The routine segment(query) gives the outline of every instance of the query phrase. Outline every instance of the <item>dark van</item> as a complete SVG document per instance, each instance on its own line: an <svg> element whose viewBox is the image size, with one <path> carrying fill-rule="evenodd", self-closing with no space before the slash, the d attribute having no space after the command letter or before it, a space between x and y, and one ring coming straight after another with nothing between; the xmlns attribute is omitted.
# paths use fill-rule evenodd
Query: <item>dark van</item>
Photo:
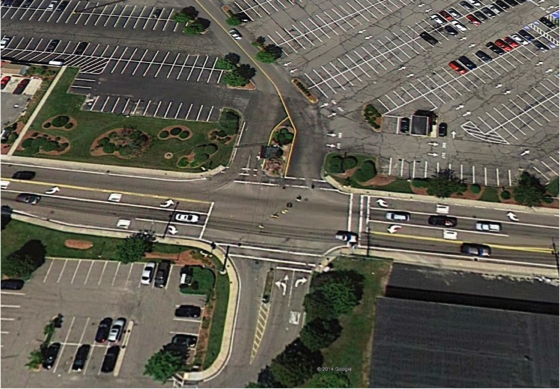
<svg viewBox="0 0 560 389"><path fill-rule="evenodd" d="M162 288L166 286L168 280L171 267L171 261L169 260L162 260L158 265L155 278L155 287Z"/></svg>

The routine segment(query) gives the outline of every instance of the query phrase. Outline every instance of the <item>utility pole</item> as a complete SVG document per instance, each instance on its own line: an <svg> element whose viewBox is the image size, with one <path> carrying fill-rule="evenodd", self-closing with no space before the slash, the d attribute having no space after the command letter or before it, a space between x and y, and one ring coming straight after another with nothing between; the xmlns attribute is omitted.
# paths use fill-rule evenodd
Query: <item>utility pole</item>
<svg viewBox="0 0 560 389"><path fill-rule="evenodd" d="M168 229L172 221L172 218L176 211L179 205L179 202L177 202L172 212L170 213L168 222L167 223L163 234L162 239L165 239Z"/></svg>
<svg viewBox="0 0 560 389"><path fill-rule="evenodd" d="M366 230L367 236L367 244L366 255L369 259L370 253L370 229L368 225Z"/></svg>
<svg viewBox="0 0 560 389"><path fill-rule="evenodd" d="M226 268L229 256L230 245L229 244L226 246L226 250L224 262L223 266L220 272L222 275L226 274Z"/></svg>

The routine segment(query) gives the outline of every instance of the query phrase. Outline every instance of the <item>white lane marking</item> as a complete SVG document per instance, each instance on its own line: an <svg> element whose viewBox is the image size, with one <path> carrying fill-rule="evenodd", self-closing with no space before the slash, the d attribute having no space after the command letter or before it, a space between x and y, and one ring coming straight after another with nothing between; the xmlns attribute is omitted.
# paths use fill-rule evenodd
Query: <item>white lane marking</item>
<svg viewBox="0 0 560 389"><path fill-rule="evenodd" d="M241 258L245 259L258 260L266 262L274 262L281 263L289 265L304 266L317 266L314 264L312 264L304 262L299 262L280 259L268 258L252 256L236 254L229 254L230 257L234 257Z"/></svg>
<svg viewBox="0 0 560 389"><path fill-rule="evenodd" d="M72 278L71 280L71 284L73 284L74 281L77 274L79 268L82 261L81 259L79 262L78 260L78 264L76 268Z"/></svg>
<svg viewBox="0 0 560 389"><path fill-rule="evenodd" d="M19 305L9 305L1 304L0 307L3 308L17 308L15 309L22 307Z"/></svg>
<svg viewBox="0 0 560 389"><path fill-rule="evenodd" d="M202 240L205 231L211 214L214 206L214 202L212 202L210 206L210 208L206 217L206 219L203 227L200 234L199 239Z"/></svg>
<svg viewBox="0 0 560 389"><path fill-rule="evenodd" d="M265 251L277 253L282 253L300 256L321 257L323 256L319 254L317 254L291 251L278 249L274 249L254 246L244 245L239 248L240 250L245 249L259 251ZM233 245L229 243L217 243L217 246L222 246L224 247L229 245Z"/></svg>
<svg viewBox="0 0 560 389"><path fill-rule="evenodd" d="M479 231L472 230L468 230L453 228L456 231L467 233L482 234L492 236L510 237L508 234L494 233ZM443 231L447 228L441 227L431 226L412 224L406 224L402 223L403 229L406 227L411 227L428 229L435 230L439 230ZM371 220L370 223L384 224L389 225L394 223L390 221L383 221Z"/></svg>
<svg viewBox="0 0 560 389"><path fill-rule="evenodd" d="M57 285L60 281L66 266L68 262L67 258L64 262L63 267L61 271L57 280Z"/></svg>
<svg viewBox="0 0 560 389"><path fill-rule="evenodd" d="M43 283L45 283L50 272L54 262L52 259L46 274L43 280Z"/></svg>
<svg viewBox="0 0 560 389"><path fill-rule="evenodd" d="M352 220L353 202L353 198L354 196L352 192L349 197L349 210L348 214L347 231L353 231L351 230L352 226Z"/></svg>

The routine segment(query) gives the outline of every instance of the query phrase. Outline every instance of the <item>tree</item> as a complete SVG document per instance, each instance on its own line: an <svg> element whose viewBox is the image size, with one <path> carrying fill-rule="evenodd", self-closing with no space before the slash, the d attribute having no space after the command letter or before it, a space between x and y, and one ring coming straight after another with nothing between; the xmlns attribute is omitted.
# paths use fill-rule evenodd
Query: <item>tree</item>
<svg viewBox="0 0 560 389"><path fill-rule="evenodd" d="M326 371L324 372L319 372L314 375L309 383L308 387L315 388L348 388L350 385L349 379L346 373L341 371Z"/></svg>
<svg viewBox="0 0 560 389"><path fill-rule="evenodd" d="M256 39L252 44L253 46L262 47L260 48L264 47L266 39L265 37L261 36L260 36L256 38Z"/></svg>
<svg viewBox="0 0 560 389"><path fill-rule="evenodd" d="M244 78L249 81L250 80L256 75L256 69L252 68L250 65L246 64L240 64L237 70L238 74Z"/></svg>
<svg viewBox="0 0 560 389"><path fill-rule="evenodd" d="M4 230L12 220L12 213L13 211L11 207L7 205L2 205L1 210L1 230Z"/></svg>
<svg viewBox="0 0 560 389"><path fill-rule="evenodd" d="M258 376L257 382L251 382L245 387L250 388L279 388L284 386L276 380L272 371L271 370L270 366L267 365L264 369L261 370Z"/></svg>
<svg viewBox="0 0 560 389"><path fill-rule="evenodd" d="M170 348L167 349L163 348L151 357L150 358L145 366L144 375L149 375L155 380L164 383L174 375L182 371L185 367L184 358L179 350Z"/></svg>
<svg viewBox="0 0 560 389"><path fill-rule="evenodd" d="M256 58L258 60L264 63L271 63L275 62L278 58L275 54L270 52L266 50L262 50L257 53Z"/></svg>
<svg viewBox="0 0 560 389"><path fill-rule="evenodd" d="M238 65L240 61L240 57L238 54L234 53L227 53L224 58L234 65Z"/></svg>
<svg viewBox="0 0 560 389"><path fill-rule="evenodd" d="M248 80L240 74L239 73L237 69L234 69L223 77L223 82L232 87L242 87L248 84L250 80Z"/></svg>
<svg viewBox="0 0 560 389"><path fill-rule="evenodd" d="M237 14L230 17L226 20L226 23L231 26L238 26L242 23L239 16Z"/></svg>
<svg viewBox="0 0 560 389"><path fill-rule="evenodd" d="M172 18L175 22L182 24L186 24L194 21L196 19L190 15L186 14L182 12L177 12L179 13L174 14Z"/></svg>
<svg viewBox="0 0 560 389"><path fill-rule="evenodd" d="M305 324L300 333L300 338L303 344L312 351L316 351L327 347L335 341L340 336L342 329L338 319L325 320L318 318Z"/></svg>
<svg viewBox="0 0 560 389"><path fill-rule="evenodd" d="M453 193L459 193L463 191L464 187L462 180L457 177L452 169L444 169L434 175L430 180L427 189L428 194L435 196L439 198L446 198L450 197Z"/></svg>
<svg viewBox="0 0 560 389"><path fill-rule="evenodd" d="M10 254L2 260L1 264L2 268L2 273L10 278L26 279L30 277L37 268L32 260L31 256L23 254L19 251L17 251Z"/></svg>
<svg viewBox="0 0 560 389"><path fill-rule="evenodd" d="M198 21L200 20L195 20L187 25L183 30L184 33L188 35L198 35L204 32L206 28L205 28L203 24Z"/></svg>
<svg viewBox="0 0 560 389"><path fill-rule="evenodd" d="M546 194L546 187L542 184L538 178L532 175L527 172L523 172L519 178L516 187L515 185L513 195L515 200L518 204L530 207L538 206L545 200Z"/></svg>
<svg viewBox="0 0 560 389"><path fill-rule="evenodd" d="M284 387L297 387L310 378L323 363L323 359L321 353L317 351L310 351L298 338L285 348L283 352L276 357L272 362L270 368L276 380Z"/></svg>
<svg viewBox="0 0 560 389"><path fill-rule="evenodd" d="M217 69L228 70L232 70L236 69L236 65L230 62L228 59L224 58L219 58L221 59L218 59L215 65L215 66Z"/></svg>
<svg viewBox="0 0 560 389"><path fill-rule="evenodd" d="M140 231L127 238L119 244L116 249L116 259L124 264L135 262L141 259L146 252L151 252L156 241L154 233L150 231Z"/></svg>

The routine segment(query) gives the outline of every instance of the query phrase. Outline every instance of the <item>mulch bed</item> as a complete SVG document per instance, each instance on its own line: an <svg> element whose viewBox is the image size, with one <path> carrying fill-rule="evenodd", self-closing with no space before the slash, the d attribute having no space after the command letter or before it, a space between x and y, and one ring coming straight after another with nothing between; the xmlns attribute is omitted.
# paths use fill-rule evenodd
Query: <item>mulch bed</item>
<svg viewBox="0 0 560 389"><path fill-rule="evenodd" d="M43 129L48 130L53 130L70 131L74 130L77 126L77 121L73 118L67 115L57 115L55 116L50 118L44 121L41 125ZM68 116L69 118L69 122L67 123L72 123L73 127L69 129L64 127L56 127L52 125L52 121L59 116ZM50 121L51 123L51 127L45 127L45 124L49 123Z"/></svg>
<svg viewBox="0 0 560 389"><path fill-rule="evenodd" d="M89 241L81 240L73 240L69 239L64 242L65 246L69 248L81 250L85 250L89 249L93 247L93 243Z"/></svg>

